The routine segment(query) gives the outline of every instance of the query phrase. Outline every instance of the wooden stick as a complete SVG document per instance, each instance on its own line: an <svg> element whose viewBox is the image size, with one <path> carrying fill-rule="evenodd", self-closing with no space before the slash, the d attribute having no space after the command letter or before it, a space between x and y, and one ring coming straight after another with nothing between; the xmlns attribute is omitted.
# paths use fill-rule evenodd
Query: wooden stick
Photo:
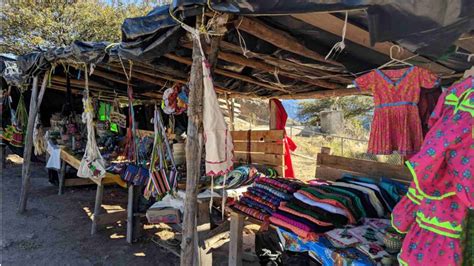
<svg viewBox="0 0 474 266"><path fill-rule="evenodd" d="M197 230L196 232L198 181L200 176L200 172L202 145L202 118L203 110L202 106L203 96L203 78L201 56L198 40L193 40L193 60L191 70L190 89L188 113L188 121L186 151L186 166L187 170L186 189L186 196L184 206L184 211L182 237L180 263L183 266L193 265L198 255L196 242ZM196 28L199 28L202 22L200 17L196 16Z"/></svg>
<svg viewBox="0 0 474 266"><path fill-rule="evenodd" d="M61 160L61 166L59 174L59 182L58 195L62 195L63 193L64 182L65 178L66 170L66 162L63 160Z"/></svg>
<svg viewBox="0 0 474 266"><path fill-rule="evenodd" d="M244 221L243 216L237 213L232 212L231 215L230 232L229 255L228 260L229 258L228 265L231 266L242 266L242 255L243 233L243 229Z"/></svg>
<svg viewBox="0 0 474 266"><path fill-rule="evenodd" d="M128 190L128 195L127 214L127 234L126 238L127 242L131 244L133 240L133 219L134 221L133 212L133 207L134 189L134 185L129 185Z"/></svg>
<svg viewBox="0 0 474 266"><path fill-rule="evenodd" d="M101 208L103 196L103 193L104 185L100 183L101 184L97 184L96 196L95 201L94 212L92 218L91 235L93 235L96 233L97 229L97 218L100 214L101 212Z"/></svg>
<svg viewBox="0 0 474 266"><path fill-rule="evenodd" d="M30 103L28 122L25 141L23 157L24 161L22 169L22 184L19 203L18 212L23 214L26 210L27 200L30 183L30 171L31 157L33 142L33 133L34 125L39 108L38 101L38 77L34 77L33 80L32 93ZM39 94L39 95L43 95L46 88L48 79L48 75L44 74L43 80Z"/></svg>

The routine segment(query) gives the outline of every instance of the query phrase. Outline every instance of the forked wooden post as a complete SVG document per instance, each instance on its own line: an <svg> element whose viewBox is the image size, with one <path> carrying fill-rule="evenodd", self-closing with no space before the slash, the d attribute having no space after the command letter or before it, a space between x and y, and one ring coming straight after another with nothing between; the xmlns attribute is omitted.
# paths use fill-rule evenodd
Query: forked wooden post
<svg viewBox="0 0 474 266"><path fill-rule="evenodd" d="M33 142L33 131L36 118L39 107L46 88L49 75L45 74L42 82L40 91L38 94L38 77L36 76L33 78L32 91L30 103L27 128L25 140L24 150L23 157L24 161L22 169L22 184L19 203L18 212L23 214L26 210L27 200L30 183L30 171L31 157Z"/></svg>
<svg viewBox="0 0 474 266"><path fill-rule="evenodd" d="M190 89L188 115L187 142L186 143L186 166L187 170L186 181L186 195L184 207L184 211L180 263L183 266L194 265L198 255L195 236L197 236L196 226L197 206L198 183L200 175L201 155L202 149L202 132L203 96L203 77L200 48L197 40L193 39L193 50L192 54L193 60L190 78ZM196 18L196 28L199 28L201 24L201 19L198 15Z"/></svg>

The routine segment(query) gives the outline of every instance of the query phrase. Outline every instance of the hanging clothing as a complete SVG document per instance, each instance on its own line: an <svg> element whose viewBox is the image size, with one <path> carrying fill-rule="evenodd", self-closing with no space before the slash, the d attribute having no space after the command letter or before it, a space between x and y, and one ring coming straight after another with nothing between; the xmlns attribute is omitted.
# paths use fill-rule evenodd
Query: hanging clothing
<svg viewBox="0 0 474 266"><path fill-rule="evenodd" d="M440 199L464 190L452 181L462 178L471 179L474 172L474 155L472 130L474 123L474 89L473 77L468 79L451 87L446 94L446 96L441 103L442 107L437 106L434 114L441 114L440 118L433 121L433 126L427 135L423 144L421 151L407 161L407 165L411 172L417 189L422 196L432 199Z"/></svg>
<svg viewBox="0 0 474 266"><path fill-rule="evenodd" d="M397 230L407 231L399 258L400 265L460 265L462 261L460 238L463 231L462 223L466 216L467 210L474 207L474 183L471 178L474 168L472 161L474 156L472 131L474 116L474 94L473 81L472 77L451 86L441 97L430 120L432 127L426 137L420 152L407 161L407 165L411 171L414 180L405 198L396 206L392 215L392 222Z"/></svg>
<svg viewBox="0 0 474 266"><path fill-rule="evenodd" d="M371 129L368 152L374 154L390 154L395 151L403 155L407 155L415 153L420 149L423 138L421 122L417 105L419 101L421 87L426 88L434 88L438 82L438 77L429 71L420 67L414 66L408 68L396 70L379 70L377 69L355 79L354 84L357 88L363 91L372 91L374 98L375 109Z"/></svg>
<svg viewBox="0 0 474 266"><path fill-rule="evenodd" d="M428 89L421 89L420 95L420 99L418 105L419 113L422 125L422 129L423 135L425 137L429 130L429 125L428 125L431 114L433 111L442 92L441 87L436 87L438 88Z"/></svg>
<svg viewBox="0 0 474 266"><path fill-rule="evenodd" d="M297 146L290 137L287 136L285 131L284 137L283 141L285 150L284 158L285 162L285 170L284 177L289 178L294 178L295 176L293 167L292 163L291 154L292 151L296 150ZM278 99L271 99L270 101L274 103L276 107L275 119L276 121L275 129L280 130L285 130L287 118L288 116L285 109L282 104Z"/></svg>
<svg viewBox="0 0 474 266"><path fill-rule="evenodd" d="M211 176L220 176L226 174L233 169L233 163L234 153L232 137L225 121L216 96L208 62L202 57L203 80L204 86L203 121L206 156L206 175Z"/></svg>
<svg viewBox="0 0 474 266"><path fill-rule="evenodd" d="M464 218L467 212L467 206L461 203L458 197L451 196L442 200L434 200L424 199L421 203L417 212L415 221L405 237L403 243L399 258L400 265L408 265L412 266L419 265L460 265L462 258L462 254L460 242L461 233L463 229L461 225Z"/></svg>

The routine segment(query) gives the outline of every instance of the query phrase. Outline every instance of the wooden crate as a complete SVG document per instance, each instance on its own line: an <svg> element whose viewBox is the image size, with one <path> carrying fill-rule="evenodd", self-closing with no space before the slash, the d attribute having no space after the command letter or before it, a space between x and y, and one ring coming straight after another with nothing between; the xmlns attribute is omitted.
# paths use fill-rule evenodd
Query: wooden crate
<svg viewBox="0 0 474 266"><path fill-rule="evenodd" d="M275 168L279 175L284 176L284 146L283 142L284 134L284 130L252 130L248 131L232 131L231 134L233 139L235 160L237 164L245 164L249 163L269 166Z"/></svg>

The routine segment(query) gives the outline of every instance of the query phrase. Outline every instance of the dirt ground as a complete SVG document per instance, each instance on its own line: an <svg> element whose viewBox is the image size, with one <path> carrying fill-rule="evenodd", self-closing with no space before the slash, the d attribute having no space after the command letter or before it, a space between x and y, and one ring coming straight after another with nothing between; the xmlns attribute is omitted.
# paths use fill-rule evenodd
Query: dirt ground
<svg viewBox="0 0 474 266"><path fill-rule="evenodd" d="M5 169L1 169L1 214L0 218L2 226L0 238L0 265L175 265L179 265L179 258L166 250L153 243L152 238L168 236L172 234L157 226L145 226L144 235L137 243L129 244L125 241L126 229L126 222L119 222L115 224L99 227L96 235L90 236L91 222L89 217L94 206L95 192L95 186L84 187L66 188L63 195L57 195L57 187L48 182L48 175L42 163L33 163L30 194L28 199L27 212L22 215L17 213L21 181L21 158L12 157L16 163L9 161ZM126 208L127 193L125 189L115 186L106 186L104 192L103 211ZM227 265L228 243L213 251L213 265ZM254 237L251 231L246 228L244 238L244 251L252 251ZM245 265L258 265L254 257L244 262Z"/></svg>

